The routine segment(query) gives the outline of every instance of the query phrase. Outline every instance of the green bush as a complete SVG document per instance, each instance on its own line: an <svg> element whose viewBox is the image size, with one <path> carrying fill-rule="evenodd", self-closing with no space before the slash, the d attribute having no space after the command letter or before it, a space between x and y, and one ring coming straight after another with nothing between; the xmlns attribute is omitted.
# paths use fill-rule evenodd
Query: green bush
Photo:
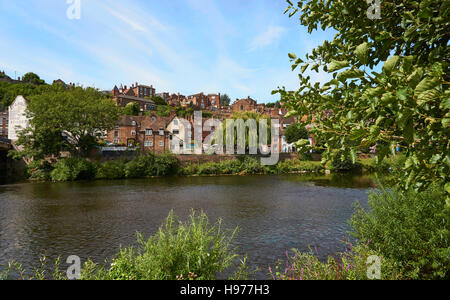
<svg viewBox="0 0 450 300"><path fill-rule="evenodd" d="M179 166L179 162L175 156L171 154L162 154L154 157L153 164L152 164L150 173L154 176L166 176L173 175L177 174Z"/></svg>
<svg viewBox="0 0 450 300"><path fill-rule="evenodd" d="M52 165L47 161L40 161L36 160L31 162L30 163L27 167L27 169L28 177L33 180L37 180L42 181L51 180L51 173L54 169Z"/></svg>
<svg viewBox="0 0 450 300"><path fill-rule="evenodd" d="M125 174L127 178L141 178L145 177L152 176L153 172L152 168L154 161L154 156L152 155L148 155L146 156L139 156L134 159L126 164L125 169Z"/></svg>
<svg viewBox="0 0 450 300"><path fill-rule="evenodd" d="M99 179L120 179L125 178L125 162L122 160L111 160L113 161L108 161L101 164L99 166L97 170L96 178Z"/></svg>
<svg viewBox="0 0 450 300"><path fill-rule="evenodd" d="M211 225L205 213L197 214L193 212L190 216L188 221L184 223L180 221L171 213L155 235L146 240L138 234L138 248L133 247L122 249L114 260L109 268L98 266L91 262L86 263L82 271L82 279L127 280L169 280L184 279L215 280L224 271L234 266L234 262L237 257L230 244L237 230L223 231L221 221Z"/></svg>
<svg viewBox="0 0 450 300"><path fill-rule="evenodd" d="M349 154L346 153L342 151L336 151L336 152L332 154L331 165L331 170L337 172L345 172L355 170L359 168L359 164L353 164L353 162Z"/></svg>
<svg viewBox="0 0 450 300"><path fill-rule="evenodd" d="M380 257L378 253L370 249L367 244L361 244L354 247L350 244L351 250L344 253L339 253L334 256L329 256L326 261L322 261L318 258L317 254L312 251L308 253L302 253L295 249L293 251L295 256L289 256L289 253L286 253L286 262L280 262L274 269L270 268L269 273L274 280L365 280L372 279L367 276L368 265L367 261L370 256L374 255ZM405 279L402 274L395 269L392 262L381 256L381 262L380 279L387 280L392 280Z"/></svg>
<svg viewBox="0 0 450 300"><path fill-rule="evenodd" d="M59 160L54 166L54 170L50 173L52 181L68 181L83 180L87 180L95 178L96 172L96 165L86 159L73 157L74 158L67 158Z"/></svg>
<svg viewBox="0 0 450 300"><path fill-rule="evenodd" d="M445 201L445 193L443 188L435 186L423 192L419 193L412 191L403 192L396 189L389 191L383 189L379 192L370 193L369 200L370 211L365 211L361 206L357 206L357 211L350 221L353 236L362 241L370 240L370 248L378 252L395 263L395 267L409 278L416 279L429 279L434 278L449 279L450 261L449 235L450 211Z"/></svg>

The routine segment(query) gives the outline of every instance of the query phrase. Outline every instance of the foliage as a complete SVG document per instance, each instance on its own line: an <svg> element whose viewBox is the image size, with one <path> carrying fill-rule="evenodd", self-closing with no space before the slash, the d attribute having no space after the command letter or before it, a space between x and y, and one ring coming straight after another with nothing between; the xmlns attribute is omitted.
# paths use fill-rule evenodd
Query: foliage
<svg viewBox="0 0 450 300"><path fill-rule="evenodd" d="M360 166L356 163L353 162L352 159L349 154L343 151L334 151L331 158L331 170L334 171L342 172L354 170L359 168Z"/></svg>
<svg viewBox="0 0 450 300"><path fill-rule="evenodd" d="M24 75L22 79L23 82L30 83L38 85L45 84L45 81L40 78L37 74L30 72Z"/></svg>
<svg viewBox="0 0 450 300"><path fill-rule="evenodd" d="M231 101L230 97L226 94L222 94L220 98L220 105L223 106L229 106L231 102Z"/></svg>
<svg viewBox="0 0 450 300"><path fill-rule="evenodd" d="M160 105L164 106L167 105L166 101L162 98L158 96L157 97L153 97L151 100L155 102L155 104L159 106Z"/></svg>
<svg viewBox="0 0 450 300"><path fill-rule="evenodd" d="M93 279L112 280L174 280L178 279L215 280L224 271L232 267L237 256L231 246L231 242L237 230L231 231L223 230L220 219L216 224L210 224L207 216L203 213L197 214L192 212L187 222L182 222L171 212L163 224L155 235L145 240L142 235L138 235L138 248L133 247L121 249L109 268L97 266L91 262L86 263L82 271L82 279L89 280Z"/></svg>
<svg viewBox="0 0 450 300"><path fill-rule="evenodd" d="M436 0L416 1L412 0L398 1L381 1L381 19L370 20L366 14L371 4L364 1L345 0L336 1L306 0L299 2L296 8L290 0L286 12L290 12L290 17L299 14L300 23L311 33L319 28L324 30L331 29L337 32L332 41L325 41L303 59L289 53L294 69L300 67L300 91L291 92L281 89L273 92L281 94L282 100L290 110L289 115L309 116L308 123L314 123L313 134L327 141L323 160L330 160L331 150L340 149L348 153L354 162L358 150L377 144L377 158L380 163L386 156L394 155L396 146L403 145L407 158L404 165L404 174L397 182L407 190L411 185L417 190L424 190L427 185L436 180L449 181L450 167L449 134L450 106L448 84L449 51L448 46L448 17L450 6L448 1ZM312 82L307 69L317 71L322 70L329 73L333 79L324 85Z"/></svg>
<svg viewBox="0 0 450 300"><path fill-rule="evenodd" d="M177 174L179 166L179 163L177 159L174 155L168 153L155 156L151 170L151 175L154 176L166 176L173 175Z"/></svg>
<svg viewBox="0 0 450 300"><path fill-rule="evenodd" d="M136 102L129 102L122 111L122 114L128 116L138 116L140 112L140 105Z"/></svg>
<svg viewBox="0 0 450 300"><path fill-rule="evenodd" d="M306 130L304 126L302 126L298 123L294 123L287 127L284 133L287 143L291 144L299 141L303 139L304 140L309 138L309 133L307 129Z"/></svg>
<svg viewBox="0 0 450 300"><path fill-rule="evenodd" d="M151 171L152 166L154 161L154 157L151 155L141 155L126 164L125 169L125 174L127 178L142 178L150 176L152 172Z"/></svg>
<svg viewBox="0 0 450 300"><path fill-rule="evenodd" d="M36 160L30 162L27 167L28 177L33 180L37 180L42 181L51 180L51 173L54 169L51 163L45 160L41 161L36 161Z"/></svg>
<svg viewBox="0 0 450 300"><path fill-rule="evenodd" d="M294 256L291 257L287 251L286 255L287 259L286 263L279 263L274 269L268 268L273 280L367 280L367 268L368 270L367 260L370 256L375 255L380 257L376 252L370 249L368 245L362 244L354 247L350 244L350 250L336 255L337 257L329 256L325 262L321 261L313 250L309 253L302 253L293 248ZM381 279L386 280L393 280L404 279L402 274L397 271L393 268L393 263L385 258L381 257Z"/></svg>
<svg viewBox="0 0 450 300"><path fill-rule="evenodd" d="M30 121L30 126L20 132L17 144L23 146L25 150L18 154L29 158L40 159L52 154L59 158L60 150L69 150L73 155L87 157L91 149L104 132L112 129L117 121L119 112L118 108L113 101L106 98L97 90L90 88L84 89L80 87L65 89L61 87L57 90L51 90L42 94L32 96L28 105L26 114Z"/></svg>
<svg viewBox="0 0 450 300"><path fill-rule="evenodd" d="M120 179L125 178L125 161L121 160L114 160L110 161L107 161L99 165L97 169L96 176L97 179Z"/></svg>
<svg viewBox="0 0 450 300"><path fill-rule="evenodd" d="M450 240L450 211L445 202L445 193L441 186L432 186L420 193L410 190L406 193L395 189L389 191L384 189L379 192L370 193L369 200L370 211L366 211L358 204L357 211L350 221L353 236L362 241L370 240L370 248L378 252L388 259L394 262L394 267L408 278L417 279L449 279L450 261L450 250L449 246Z"/></svg>
<svg viewBox="0 0 450 300"><path fill-rule="evenodd" d="M82 158L67 158L59 160L54 166L54 168L50 174L52 181L66 181L87 180L95 178L96 168L94 164L87 160Z"/></svg>
<svg viewBox="0 0 450 300"><path fill-rule="evenodd" d="M268 103L265 105L267 109L268 108L281 108L281 104L280 101L277 101L273 103Z"/></svg>

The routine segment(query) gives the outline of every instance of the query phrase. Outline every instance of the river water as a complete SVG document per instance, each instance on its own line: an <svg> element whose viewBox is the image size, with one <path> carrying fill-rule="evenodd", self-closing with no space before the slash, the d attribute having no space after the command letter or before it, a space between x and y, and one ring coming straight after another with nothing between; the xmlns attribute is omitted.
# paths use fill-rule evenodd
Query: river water
<svg viewBox="0 0 450 300"><path fill-rule="evenodd" d="M63 260L72 255L78 255L84 261L89 257L99 264L113 256L121 246L135 245L137 231L147 236L155 233L171 209L184 220L192 209L205 211L212 221L222 218L226 228L240 227L240 231L234 242L241 254L246 254L251 267L261 269L254 277L258 279L270 279L267 275L269 265L274 266L278 259L284 260L286 251L295 248L305 251L316 248L322 258L328 255L344 250L345 246L342 242L348 238L346 232L349 228L346 222L352 214L355 200L367 205L367 191L374 186L369 177L351 177L347 175L327 177L290 176L235 176L213 177L182 177L139 180L79 182L73 183L25 183L0 186L0 265L12 260L20 261L27 270L38 266L40 257L44 255L51 259L61 256Z"/></svg>

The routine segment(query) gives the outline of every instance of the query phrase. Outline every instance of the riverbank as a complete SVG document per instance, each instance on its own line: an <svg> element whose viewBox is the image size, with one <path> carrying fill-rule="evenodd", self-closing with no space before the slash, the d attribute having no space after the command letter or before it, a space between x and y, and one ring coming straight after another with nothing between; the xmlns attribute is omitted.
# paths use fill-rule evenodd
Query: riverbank
<svg viewBox="0 0 450 300"><path fill-rule="evenodd" d="M143 155L130 160L120 159L101 162L78 158L66 158L52 164L47 162L30 164L29 169L29 176L31 180L60 182L84 180L110 180L125 179L148 178L166 176L212 176L235 175L271 175L294 174L318 174L347 172L361 174L371 174L377 172L384 173L399 169L404 161L404 156L398 156L385 161L378 165L375 158L367 158L359 159L356 164L349 163L333 164L333 162L324 165L319 161L310 161L294 158L283 160L274 165L267 166L260 163L260 159L252 156L242 156L231 159L203 162L185 160L181 162L176 156L169 154Z"/></svg>

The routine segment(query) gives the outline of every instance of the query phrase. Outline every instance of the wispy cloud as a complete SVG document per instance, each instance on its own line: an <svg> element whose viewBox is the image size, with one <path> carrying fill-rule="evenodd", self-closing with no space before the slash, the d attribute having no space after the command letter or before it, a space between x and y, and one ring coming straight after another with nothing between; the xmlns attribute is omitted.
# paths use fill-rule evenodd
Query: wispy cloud
<svg viewBox="0 0 450 300"><path fill-rule="evenodd" d="M258 34L258 35L254 37L250 44L249 51L253 51L264 48L272 44L280 38L286 31L287 30L283 27L279 26L269 26L265 31Z"/></svg>

